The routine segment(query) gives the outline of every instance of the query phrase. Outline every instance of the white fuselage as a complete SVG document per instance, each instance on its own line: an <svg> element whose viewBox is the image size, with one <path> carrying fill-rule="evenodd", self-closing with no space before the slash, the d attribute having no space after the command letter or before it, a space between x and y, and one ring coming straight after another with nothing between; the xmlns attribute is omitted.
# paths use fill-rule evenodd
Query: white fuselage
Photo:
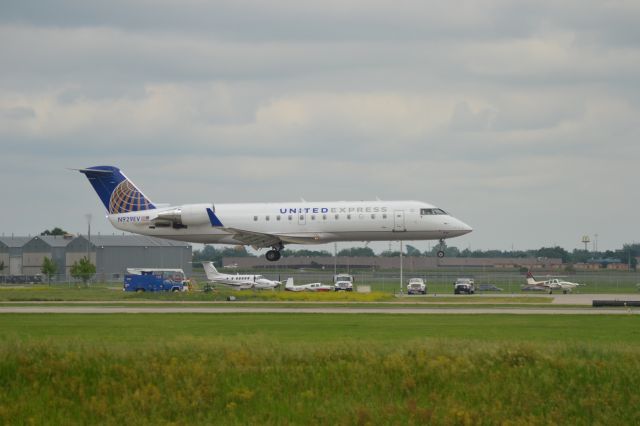
<svg viewBox="0 0 640 426"><path fill-rule="evenodd" d="M531 277L526 280L528 285L544 287L552 290L556 290L571 291L582 284L560 280L556 278L544 281L537 281Z"/></svg>
<svg viewBox="0 0 640 426"><path fill-rule="evenodd" d="M211 282L222 284L239 289L273 289L279 286L281 282L270 280L261 275L245 274L226 274L218 272L212 262L203 262L203 267L208 280Z"/></svg>
<svg viewBox="0 0 640 426"><path fill-rule="evenodd" d="M240 229L245 231L298 238L300 244L317 244L339 241L439 240L464 235L472 230L467 224L447 214L421 214L425 209L437 211L435 207L426 203L415 201L362 201L358 202L292 202L253 204L216 204L214 210L224 227L215 227L205 220L181 228L153 226L152 218L159 213L172 210L176 207L107 215L113 226L124 231L162 238L198 243L245 244L245 242L234 239L234 234L224 228Z"/></svg>
<svg viewBox="0 0 640 426"><path fill-rule="evenodd" d="M288 278L285 287L285 291L300 292L304 291L313 292L321 292L332 291L334 287L327 285L320 283L311 283L299 285L294 284L293 278Z"/></svg>

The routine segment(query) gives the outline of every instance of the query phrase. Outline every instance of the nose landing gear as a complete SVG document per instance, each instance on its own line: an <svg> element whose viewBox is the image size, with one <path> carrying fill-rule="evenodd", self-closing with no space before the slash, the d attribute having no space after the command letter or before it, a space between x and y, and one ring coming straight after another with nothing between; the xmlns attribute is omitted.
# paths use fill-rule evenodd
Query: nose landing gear
<svg viewBox="0 0 640 426"><path fill-rule="evenodd" d="M444 239L440 239L439 242L439 249L437 253L437 257L439 258L443 258L445 255L444 249L445 241Z"/></svg>

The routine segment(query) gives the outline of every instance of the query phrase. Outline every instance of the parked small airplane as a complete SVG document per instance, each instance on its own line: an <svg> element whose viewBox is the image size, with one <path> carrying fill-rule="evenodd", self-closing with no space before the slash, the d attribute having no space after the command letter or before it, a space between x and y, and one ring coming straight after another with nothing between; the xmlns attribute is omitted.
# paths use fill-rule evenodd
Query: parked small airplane
<svg viewBox="0 0 640 426"><path fill-rule="evenodd" d="M273 289L277 287L281 284L280 282L267 279L261 275L242 275L238 274L234 275L230 274L225 274L218 272L212 262L203 262L203 267L208 280L212 282L230 286L239 290L248 289Z"/></svg>
<svg viewBox="0 0 640 426"><path fill-rule="evenodd" d="M291 277L286 280L285 290L294 292L307 291L319 292L332 291L334 287L327 285L320 283L312 283L301 285L294 285L294 281Z"/></svg>
<svg viewBox="0 0 640 426"><path fill-rule="evenodd" d="M446 239L464 235L472 231L470 226L433 205L417 201L337 201L312 203L304 201L277 203L225 204L204 203L170 206L154 203L139 190L118 168L111 166L98 166L78 170L88 178L108 212L107 217L114 227L123 231L162 238L198 243L231 244L250 245L256 249L267 248L266 258L270 261L279 261L284 244L318 244L341 241L384 241L439 240L442 245ZM444 250L438 250L438 257L444 257Z"/></svg>
<svg viewBox="0 0 640 426"><path fill-rule="evenodd" d="M550 295L555 290L562 290L563 294L566 294L573 291L575 288L584 284L575 283L562 280L556 278L552 278L548 280L542 281L537 281L529 270L527 274L526 287L536 287L548 289Z"/></svg>

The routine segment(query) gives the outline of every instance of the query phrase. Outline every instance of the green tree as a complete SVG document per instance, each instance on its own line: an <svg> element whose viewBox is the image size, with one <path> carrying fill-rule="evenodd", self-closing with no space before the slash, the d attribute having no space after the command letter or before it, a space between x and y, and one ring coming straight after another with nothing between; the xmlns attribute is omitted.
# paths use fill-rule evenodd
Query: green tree
<svg viewBox="0 0 640 426"><path fill-rule="evenodd" d="M536 251L536 257L553 258L562 258L563 263L567 263L571 261L571 256L566 250L558 246L553 247L542 247Z"/></svg>
<svg viewBox="0 0 640 426"><path fill-rule="evenodd" d="M296 250L287 250L282 251L283 256L288 257L292 256L303 257L330 257L333 255L327 251L323 250L320 251L304 249Z"/></svg>
<svg viewBox="0 0 640 426"><path fill-rule="evenodd" d="M338 252L338 256L351 257L371 257L376 256L374 252L371 248L367 247L354 247L350 248L344 249Z"/></svg>
<svg viewBox="0 0 640 426"><path fill-rule="evenodd" d="M53 262L51 258L47 257L44 257L43 263L41 268L41 272L47 277L48 283L50 286L51 278L56 274L57 270L57 265Z"/></svg>
<svg viewBox="0 0 640 426"><path fill-rule="evenodd" d="M75 261L70 270L71 275L73 278L82 280L84 286L87 287L87 283L96 272L96 266L89 261L85 256L79 261Z"/></svg>
<svg viewBox="0 0 640 426"><path fill-rule="evenodd" d="M4 262L2 262L4 261L0 262L0 272L2 272L4 270L5 266Z"/></svg>
<svg viewBox="0 0 640 426"><path fill-rule="evenodd" d="M193 262L197 263L205 261L212 261L217 266L222 266L222 259L225 257L256 257L249 253L244 246L227 247L221 250L215 248L211 245L207 245L201 250L195 250L193 253Z"/></svg>
<svg viewBox="0 0 640 426"><path fill-rule="evenodd" d="M56 227L51 230L47 230L43 231L40 235L45 236L62 236L68 233L68 232L58 227Z"/></svg>
<svg viewBox="0 0 640 426"><path fill-rule="evenodd" d="M409 256L413 257L417 257L421 256L421 252L418 249L411 245L407 244L406 247L406 255Z"/></svg>

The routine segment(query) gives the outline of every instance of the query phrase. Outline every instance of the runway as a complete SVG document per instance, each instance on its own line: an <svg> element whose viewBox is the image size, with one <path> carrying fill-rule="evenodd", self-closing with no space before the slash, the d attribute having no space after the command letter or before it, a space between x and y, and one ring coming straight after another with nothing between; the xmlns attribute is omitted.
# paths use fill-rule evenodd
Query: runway
<svg viewBox="0 0 640 426"><path fill-rule="evenodd" d="M393 314L429 315L448 314L472 314L476 315L491 314L530 315L634 315L640 314L640 309L618 308L529 308L525 307L519 308L512 307L502 308L488 307L432 308L434 307L415 308L383 307L385 308L347 307L312 307L306 308L294 307L290 308L261 306L249 307L243 306L235 307L226 305L213 307L209 306L196 307L190 306L168 307L144 306L0 306L0 314L18 313L27 314L148 314L152 313L181 314L190 313L209 314L252 313L279 314Z"/></svg>

